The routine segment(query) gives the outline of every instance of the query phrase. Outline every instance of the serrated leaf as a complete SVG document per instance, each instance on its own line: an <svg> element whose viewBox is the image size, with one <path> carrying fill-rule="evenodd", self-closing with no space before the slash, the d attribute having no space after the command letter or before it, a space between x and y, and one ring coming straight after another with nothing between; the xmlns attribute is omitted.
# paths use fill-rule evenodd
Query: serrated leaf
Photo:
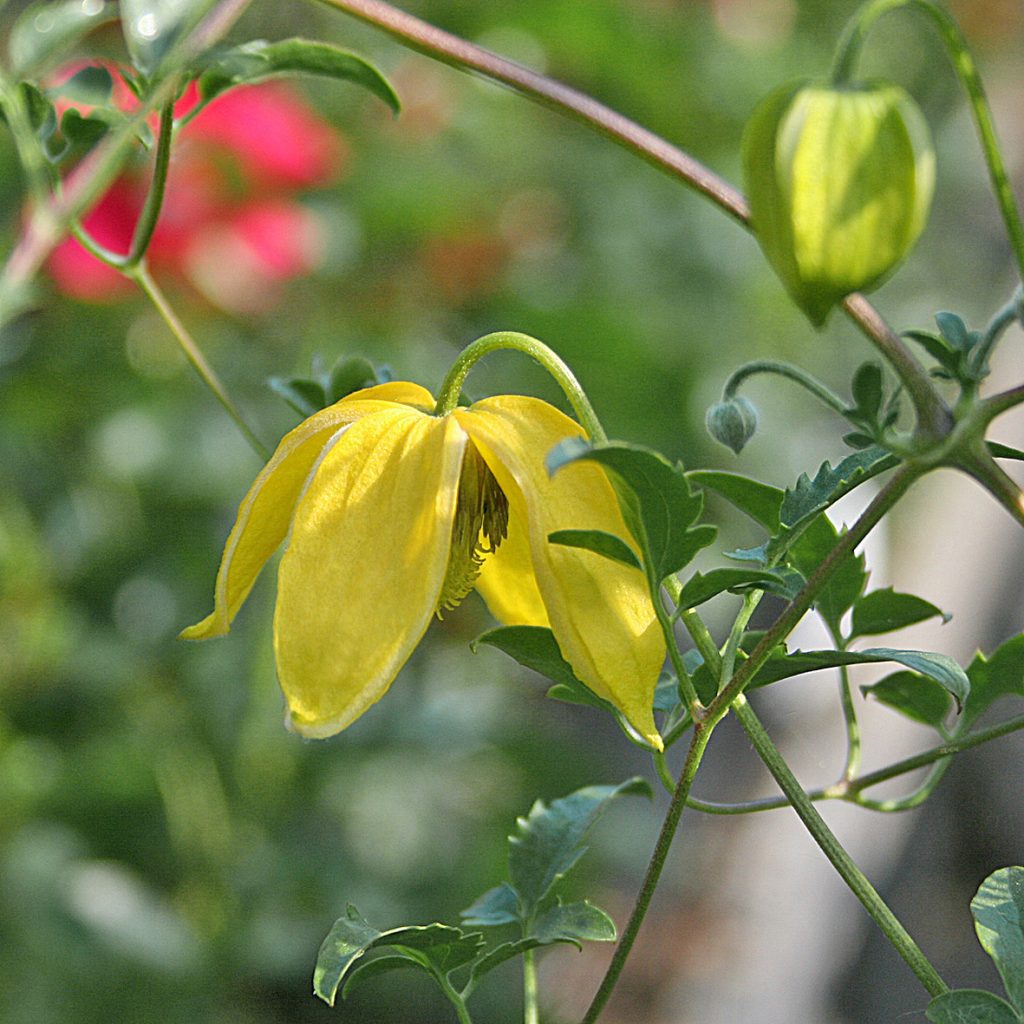
<svg viewBox="0 0 1024 1024"><path fill-rule="evenodd" d="M627 526L641 550L652 589L668 576L684 567L701 547L714 540L709 527L698 528L699 532L689 530L703 509L703 496L691 490L680 466L674 466L654 451L620 442L589 443L577 438L570 438L556 447L547 457L548 472L553 473L578 460L594 461L610 473Z"/></svg>
<svg viewBox="0 0 1024 1024"><path fill-rule="evenodd" d="M617 786L596 786L586 787L546 805L541 801L536 802L527 817L517 819L515 834L509 837L509 870L511 883L519 895L524 916L528 917L549 892L556 881L565 875L585 852L581 843L588 830L613 799L626 794L651 795L650 784L640 778L633 778Z"/></svg>
<svg viewBox="0 0 1024 1024"><path fill-rule="evenodd" d="M778 530L780 523L779 516L784 494L780 489L764 484L741 475L721 471L699 470L686 473L687 479L701 487L713 490L773 534Z"/></svg>
<svg viewBox="0 0 1024 1024"><path fill-rule="evenodd" d="M303 417L308 417L326 407L328 403L322 385L315 381L303 378L293 378L289 379L273 377L267 380L267 385Z"/></svg>
<svg viewBox="0 0 1024 1024"><path fill-rule="evenodd" d="M827 459L819 468L813 480L805 474L801 474L794 488L786 491L780 510L780 523L791 530L829 506L860 483L898 464L898 459L881 447L874 446L845 457L834 468Z"/></svg>
<svg viewBox="0 0 1024 1024"><path fill-rule="evenodd" d="M586 900L563 905L559 903L553 906L539 916L531 930L531 936L540 940L541 944L550 944L556 942L571 942L579 948L582 941L597 941L606 942L615 941L617 932L614 922L606 912Z"/></svg>
<svg viewBox="0 0 1024 1024"><path fill-rule="evenodd" d="M44 2L31 4L19 16L12 27L8 41L8 51L14 77L22 77L37 73L48 63L59 60L70 47L98 26L117 19L116 4L95 0L62 0L62 2Z"/></svg>
<svg viewBox="0 0 1024 1024"><path fill-rule="evenodd" d="M120 0L121 23L126 45L133 64L142 74L151 75L177 41L189 31L209 6L208 0Z"/></svg>
<svg viewBox="0 0 1024 1024"><path fill-rule="evenodd" d="M875 684L862 687L862 693L873 698L913 720L941 731L951 706L950 694L935 681L914 672L904 671L891 674Z"/></svg>
<svg viewBox="0 0 1024 1024"><path fill-rule="evenodd" d="M518 897L514 889L506 881L487 891L460 914L464 924L470 927L495 927L520 921Z"/></svg>
<svg viewBox="0 0 1024 1024"><path fill-rule="evenodd" d="M1021 1024L1021 1019L1010 1005L996 995L982 990L962 989L944 993L931 1001L926 1010L927 1019L935 1024Z"/></svg>
<svg viewBox="0 0 1024 1024"><path fill-rule="evenodd" d="M970 905L979 941L998 969L1010 1001L1019 1009L1024 1008L1024 867L1013 866L998 870L985 879Z"/></svg>
<svg viewBox="0 0 1024 1024"><path fill-rule="evenodd" d="M642 569L641 564L632 549L625 542L615 535L599 530L584 530L571 529L556 531L548 535L548 541L553 544L589 550L606 558L636 569Z"/></svg>
<svg viewBox="0 0 1024 1024"><path fill-rule="evenodd" d="M436 923L428 925L403 927L382 932L369 924L351 903L344 916L335 922L320 948L314 973L313 984L314 994L333 1007L340 985L355 963L371 949L398 946L404 956L412 952L413 959L432 966L444 974L476 959L483 944L483 936L479 933L465 933L461 929Z"/></svg>
<svg viewBox="0 0 1024 1024"><path fill-rule="evenodd" d="M198 78L198 89L205 104L229 88L242 84L255 82L274 75L292 73L305 73L354 83L366 88L384 102L397 114L400 109L400 100L381 72L362 57L329 44L297 38L272 42L256 40L219 52Z"/></svg>
<svg viewBox="0 0 1024 1024"><path fill-rule="evenodd" d="M715 596L729 590L754 587L768 589L774 586L785 586L789 589L786 579L779 572L732 568L718 568L703 574L697 571L684 585L676 606L682 610L696 607Z"/></svg>
<svg viewBox="0 0 1024 1024"><path fill-rule="evenodd" d="M761 685L819 669L862 664L895 662L935 681L962 707L970 692L970 683L967 676L958 664L947 656L935 653L884 648L874 648L861 651L836 651L832 650L796 651L770 659L755 676L754 685Z"/></svg>
<svg viewBox="0 0 1024 1024"><path fill-rule="evenodd" d="M417 959L406 954L393 954L378 957L359 963L347 973L345 982L341 989L342 998L346 1000L354 989L369 980L400 969L413 969L429 973L427 968Z"/></svg>
<svg viewBox="0 0 1024 1024"><path fill-rule="evenodd" d="M988 658L978 651L967 670L971 685L971 694L966 706L962 729L975 720L1000 696L1024 696L1024 633L1003 642Z"/></svg>
<svg viewBox="0 0 1024 1024"><path fill-rule="evenodd" d="M888 633L934 617L940 617L946 622L950 618L933 604L915 595L895 592L891 587L870 592L859 597L853 604L850 637Z"/></svg>

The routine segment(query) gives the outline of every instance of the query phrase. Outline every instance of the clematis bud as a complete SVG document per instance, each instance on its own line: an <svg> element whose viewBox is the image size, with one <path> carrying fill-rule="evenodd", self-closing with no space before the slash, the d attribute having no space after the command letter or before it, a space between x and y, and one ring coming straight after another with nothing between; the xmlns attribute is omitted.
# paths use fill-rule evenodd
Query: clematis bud
<svg viewBox="0 0 1024 1024"><path fill-rule="evenodd" d="M706 416L706 427L713 438L730 448L737 456L756 431L758 424L758 413L753 404L743 396L738 395L716 403L709 407Z"/></svg>
<svg viewBox="0 0 1024 1024"><path fill-rule="evenodd" d="M818 327L823 324L832 307L853 291L866 291L878 286L906 255L924 227L934 187L935 163L928 127L916 104L904 90L888 82L836 87L801 82L775 91L756 109L743 134L743 164L754 229L766 257L795 301Z"/></svg>

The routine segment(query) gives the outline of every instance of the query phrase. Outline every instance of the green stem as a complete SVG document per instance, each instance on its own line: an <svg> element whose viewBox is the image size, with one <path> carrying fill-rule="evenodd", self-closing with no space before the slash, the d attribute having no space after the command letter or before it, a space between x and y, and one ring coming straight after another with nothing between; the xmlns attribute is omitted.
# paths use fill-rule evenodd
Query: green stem
<svg viewBox="0 0 1024 1024"><path fill-rule="evenodd" d="M1024 385L1019 385L1002 392L991 396L981 401L976 408L978 414L987 424L1003 413L1024 403Z"/></svg>
<svg viewBox="0 0 1024 1024"><path fill-rule="evenodd" d="M158 140L150 189L135 229L131 245L124 264L126 269L137 266L146 254L158 221L164 198L169 167L174 123L174 111L175 101L172 96L161 108Z"/></svg>
<svg viewBox="0 0 1024 1024"><path fill-rule="evenodd" d="M592 441L605 441L606 435L595 411L580 384L566 363L544 343L520 332L503 331L489 334L474 341L461 352L441 384L434 415L445 415L456 407L466 378L475 363L488 354L500 350L514 350L525 354L541 365L562 389L578 420Z"/></svg>
<svg viewBox="0 0 1024 1024"><path fill-rule="evenodd" d="M825 855L932 997L948 990L946 985L916 943L857 866L829 828L805 793L774 745L744 696L740 693L733 705L737 717L761 758L792 804L794 809Z"/></svg>
<svg viewBox="0 0 1024 1024"><path fill-rule="evenodd" d="M854 778L860 766L862 745L860 728L856 708L853 701L848 669L845 665L840 667L839 691L842 711L847 739L847 749L843 774L843 779L848 780Z"/></svg>
<svg viewBox="0 0 1024 1024"><path fill-rule="evenodd" d="M845 799L863 808L885 813L892 813L905 811L918 807L930 797L952 763L950 758L944 758L934 765L924 781L912 793L900 798L877 800L865 797L858 792L853 792Z"/></svg>
<svg viewBox="0 0 1024 1024"><path fill-rule="evenodd" d="M651 901L666 860L694 779L714 728L699 723L695 726L691 742L634 907L605 975L580 1024L594 1024L608 1000L620 975L631 950Z"/></svg>
<svg viewBox="0 0 1024 1024"><path fill-rule="evenodd" d="M1024 321L1024 289L1018 287L1011 298L995 315L987 326L980 342L970 354L972 366L979 379L985 370L992 351L1005 331L1015 323Z"/></svg>
<svg viewBox="0 0 1024 1024"><path fill-rule="evenodd" d="M977 451L958 451L954 464L979 482L1006 509L1019 525L1024 526L1024 493L1014 480L996 463L982 441Z"/></svg>
<svg viewBox="0 0 1024 1024"><path fill-rule="evenodd" d="M255 434L230 398L215 372L149 273L144 259L134 267L125 271L126 275L136 282L150 300L172 333L186 357L200 377L222 405L257 454L266 462L271 454Z"/></svg>
<svg viewBox="0 0 1024 1024"><path fill-rule="evenodd" d="M852 19L839 43L833 71L833 81L840 83L852 78L855 63L868 31L881 16L900 7L914 7L928 15L936 26L946 48L957 76L964 88L971 108L990 179L1021 277L1024 278L1024 228L1003 159L983 84L972 56L957 22L945 9L930 0L871 0Z"/></svg>
<svg viewBox="0 0 1024 1024"><path fill-rule="evenodd" d="M824 384L799 367L783 362L765 359L752 361L738 368L728 379L723 389L723 400L727 400L735 396L741 384L748 378L758 374L774 374L790 380L803 387L825 404L841 415L847 412L847 404Z"/></svg>
<svg viewBox="0 0 1024 1024"><path fill-rule="evenodd" d="M699 718L703 708L689 674L686 670L675 634L673 616L668 613L659 595L653 595L653 603L656 615L664 636L671 663L676 674L686 708L694 719ZM673 576L666 580L666 589L674 602L681 592L678 579Z"/></svg>
<svg viewBox="0 0 1024 1024"><path fill-rule="evenodd" d="M444 974L438 971L431 971L432 975L443 992L454 1007L460 1024L472 1024L472 1020L464 999L457 990L453 987Z"/></svg>
<svg viewBox="0 0 1024 1024"><path fill-rule="evenodd" d="M844 558L860 544L870 531L907 491L911 485L926 470L910 465L902 465L872 500L864 512L811 574L800 592L775 621L745 661L739 667L728 684L707 708L706 715L708 721L719 721L728 711L730 706L768 659L772 652L789 634L806 612Z"/></svg>
<svg viewBox="0 0 1024 1024"><path fill-rule="evenodd" d="M525 951L523 955L524 1014L524 1024L539 1024L538 980L536 967L535 950L531 949Z"/></svg>
<svg viewBox="0 0 1024 1024"><path fill-rule="evenodd" d="M744 595L742 607L734 622L723 650L718 671L719 690L725 687L735 670L735 664L738 651L746 626L761 600L764 594L764 590L753 590Z"/></svg>

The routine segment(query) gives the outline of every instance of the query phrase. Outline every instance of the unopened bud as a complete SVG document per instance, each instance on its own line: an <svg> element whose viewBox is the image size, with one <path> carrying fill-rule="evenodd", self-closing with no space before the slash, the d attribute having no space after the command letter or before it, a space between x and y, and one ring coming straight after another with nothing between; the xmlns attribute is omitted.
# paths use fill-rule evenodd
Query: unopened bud
<svg viewBox="0 0 1024 1024"><path fill-rule="evenodd" d="M739 454L756 431L758 424L758 413L753 404L743 396L738 395L716 403L709 408L706 415L706 425L709 432L716 440L730 448L735 454Z"/></svg>

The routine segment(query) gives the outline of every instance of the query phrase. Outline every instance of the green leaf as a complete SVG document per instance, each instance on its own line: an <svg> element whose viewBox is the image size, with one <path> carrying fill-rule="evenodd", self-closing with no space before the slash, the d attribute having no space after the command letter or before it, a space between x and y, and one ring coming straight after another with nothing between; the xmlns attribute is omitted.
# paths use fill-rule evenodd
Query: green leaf
<svg viewBox="0 0 1024 1024"><path fill-rule="evenodd" d="M326 382L325 395L328 404L332 404L356 391L382 382L374 365L363 356L349 356L338 359L331 371Z"/></svg>
<svg viewBox="0 0 1024 1024"><path fill-rule="evenodd" d="M868 422L874 422L877 418L881 407L883 395L883 379L880 365L870 361L862 364L855 373L852 383L852 394L856 407L857 414Z"/></svg>
<svg viewBox="0 0 1024 1024"><path fill-rule="evenodd" d="M464 924L470 927L493 927L519 922L520 918L517 893L506 881L487 891L468 908L462 911L460 915Z"/></svg>
<svg viewBox="0 0 1024 1024"><path fill-rule="evenodd" d="M397 114L401 108L399 98L382 74L362 57L328 44L297 38L273 42L256 40L219 52L198 78L198 88L204 104L231 87L260 80L276 74L305 73L351 82L367 89L383 101Z"/></svg>
<svg viewBox="0 0 1024 1024"><path fill-rule="evenodd" d="M787 594L791 592L791 581L778 571L741 569L737 568L718 568L704 574L697 572L685 583L676 606L681 610L693 608L726 591L756 588L775 591L779 588L784 588Z"/></svg>
<svg viewBox="0 0 1024 1024"><path fill-rule="evenodd" d="M565 875L585 852L581 842L589 829L614 798L627 794L651 795L650 784L640 778L633 778L617 786L590 786L547 804L537 800L527 817L517 819L515 834L509 837L509 868L512 885L518 893L524 917L529 917L557 880Z"/></svg>
<svg viewBox="0 0 1024 1024"><path fill-rule="evenodd" d="M315 381L303 378L286 378L272 377L267 380L268 386L281 397L297 412L305 418L324 408L328 403L322 385Z"/></svg>
<svg viewBox="0 0 1024 1024"><path fill-rule="evenodd" d="M399 948L401 954L445 974L477 958L484 942L481 933L465 933L461 929L439 924L404 927L382 932L370 925L350 903L344 917L337 920L320 948L314 973L313 985L314 994L333 1007L339 986L355 963L371 949L393 946Z"/></svg>
<svg viewBox="0 0 1024 1024"><path fill-rule="evenodd" d="M1011 1006L996 995L982 990L962 989L944 993L931 1001L926 1010L927 1019L935 1024L1021 1024L1021 1019Z"/></svg>
<svg viewBox="0 0 1024 1024"><path fill-rule="evenodd" d="M1024 867L1013 866L1000 869L985 879L970 905L979 941L998 969L1011 1002L1020 1010L1024 1008Z"/></svg>
<svg viewBox="0 0 1024 1024"><path fill-rule="evenodd" d="M771 658L755 676L754 685L761 685L819 669L862 664L895 662L935 681L962 707L970 692L970 683L967 676L959 665L947 656L935 653L883 648L875 648L856 652L827 650L797 651Z"/></svg>
<svg viewBox="0 0 1024 1024"><path fill-rule="evenodd" d="M86 65L56 89L51 91L72 102L93 106L109 104L113 88L113 78L106 68L95 65Z"/></svg>
<svg viewBox="0 0 1024 1024"><path fill-rule="evenodd" d="M174 44L190 30L209 5L205 0L120 0L120 11L122 28L127 48L133 64L143 74L150 75L155 71Z"/></svg>
<svg viewBox="0 0 1024 1024"><path fill-rule="evenodd" d="M862 687L862 693L866 696L870 695L883 704L901 713L912 720L932 727L941 731L950 710L951 702L948 692L935 681L914 672L904 671L892 674L875 684Z"/></svg>
<svg viewBox="0 0 1024 1024"><path fill-rule="evenodd" d="M962 318L956 314L946 311L940 311L935 314L935 319L942 337L953 348L960 351L966 351L971 348L977 339L968 329Z"/></svg>
<svg viewBox="0 0 1024 1024"><path fill-rule="evenodd" d="M117 18L117 5L101 0L61 0L61 2L42 2L29 5L19 16L12 27L8 41L8 49L13 77L22 77L38 73L46 64L60 59L69 48L95 28Z"/></svg>
<svg viewBox="0 0 1024 1024"><path fill-rule="evenodd" d="M661 712L673 712L680 704L680 699L678 679L669 673L662 672L657 683L653 703L653 710Z"/></svg>
<svg viewBox="0 0 1024 1024"><path fill-rule="evenodd" d="M863 556L850 552L841 561L828 582L815 598L813 605L832 630L838 634L842 617L860 596L866 586L868 577ZM795 567L808 578L840 540L840 535L826 515L822 512L804 526L802 535L793 540L789 556Z"/></svg>
<svg viewBox="0 0 1024 1024"><path fill-rule="evenodd" d="M703 510L703 496L691 490L680 466L671 464L657 452L620 442L604 442L592 445L578 438L570 438L556 447L547 458L548 471L552 474L570 463L583 459L596 462L608 471L613 481L626 523L641 550L652 589L668 576L684 567L702 547L712 542L715 535L713 527L690 528Z"/></svg>
<svg viewBox="0 0 1024 1024"><path fill-rule="evenodd" d="M589 550L609 559L633 568L642 569L641 564L632 549L617 536L600 530L583 530L572 529L556 531L548 535L548 541L553 544L579 548Z"/></svg>
<svg viewBox="0 0 1024 1024"><path fill-rule="evenodd" d="M586 900L563 905L559 902L540 915L531 931L531 936L537 938L543 944L558 942L570 942L580 948L583 941L595 941L608 942L615 941L617 932L614 922L606 912Z"/></svg>
<svg viewBox="0 0 1024 1024"><path fill-rule="evenodd" d="M1018 461L1024 461L1024 451L1001 443L989 441L987 447L991 455L996 458L1001 458L1010 459Z"/></svg>
<svg viewBox="0 0 1024 1024"><path fill-rule="evenodd" d="M975 720L1000 696L1024 696L1024 633L1003 642L988 658L978 651L967 670L971 685L971 693L965 711L962 729Z"/></svg>
<svg viewBox="0 0 1024 1024"><path fill-rule="evenodd" d="M845 457L834 468L827 459L819 468L813 480L801 473L793 489L786 491L780 510L780 520L782 525L792 530L811 517L828 507L860 483L898 464L898 459L881 447L874 446Z"/></svg>
<svg viewBox="0 0 1024 1024"><path fill-rule="evenodd" d="M933 604L912 594L897 593L891 587L868 593L858 598L853 605L850 637L888 633L934 617L941 617L945 623L950 618Z"/></svg>
<svg viewBox="0 0 1024 1024"><path fill-rule="evenodd" d="M699 470L686 473L687 479L701 487L715 491L774 535L780 524L779 516L784 494L781 490L738 474L719 471Z"/></svg>
<svg viewBox="0 0 1024 1024"><path fill-rule="evenodd" d="M342 998L347 999L351 992L360 985L369 980L400 969L413 969L429 973L428 968L419 960L407 954L399 953L389 955L379 956L357 965L347 973L345 982L341 989Z"/></svg>

